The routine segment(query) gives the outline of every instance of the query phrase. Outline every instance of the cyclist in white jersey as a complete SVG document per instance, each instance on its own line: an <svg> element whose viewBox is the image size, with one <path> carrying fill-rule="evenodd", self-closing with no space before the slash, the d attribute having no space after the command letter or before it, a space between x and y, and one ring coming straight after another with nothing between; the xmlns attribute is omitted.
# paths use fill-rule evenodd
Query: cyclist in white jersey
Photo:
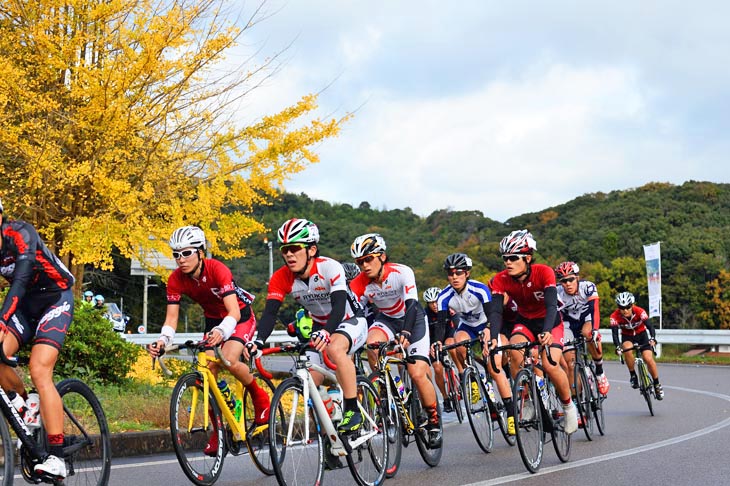
<svg viewBox="0 0 730 486"><path fill-rule="evenodd" d="M472 267L472 261L465 253L454 253L446 257L443 267L446 272L449 285L440 293L437 303L439 315L439 329L444 328L450 310L454 312L453 319L458 323L454 338L455 342L476 338L483 331L488 334L487 326L488 322L488 305L491 300L491 293L489 287L483 283L469 278ZM495 380L499 392L509 412L508 421L508 431L511 435L515 434L511 389L506 374L502 370L502 361L501 356L495 356L497 371L492 368L491 362L487 361L490 374ZM464 369L467 350L460 346L457 353L457 366L460 372ZM472 402L476 403L479 399L480 394L477 384L472 382Z"/></svg>
<svg viewBox="0 0 730 486"><path fill-rule="evenodd" d="M567 261L555 267L556 278L561 285L557 287L558 292L559 308L563 316L565 329L565 343L580 333L584 336L588 344L587 348L595 364L599 392L603 395L607 395L610 386L603 369L603 358L600 331L599 298L595 283L579 278L579 267L575 262ZM568 378L572 381L575 356L575 350L566 348L563 353L568 369Z"/></svg>
<svg viewBox="0 0 730 486"><path fill-rule="evenodd" d="M388 262L385 240L378 234L370 233L357 237L351 247L351 254L361 269L361 274L350 283L352 290L361 301L373 303L377 309L373 324L369 327L367 343L375 343L389 341L397 337L408 353L416 361L407 365L407 369L418 392L424 407L429 413L427 428L430 448L440 448L442 443L440 420L436 393L430 375L430 363L429 358L430 340L425 313L419 303L414 273L409 266ZM375 353L369 352L368 359L374 370L376 358Z"/></svg>
<svg viewBox="0 0 730 486"><path fill-rule="evenodd" d="M338 432L344 434L354 432L360 428L363 418L357 406L356 371L351 355L364 344L367 334L367 326L361 307L347 286L344 269L339 262L319 255L319 231L315 224L305 219L294 218L285 222L278 230L280 249L285 265L278 269L270 279L265 309L259 323L257 338L251 351L264 346L274 327L280 306L286 295L291 295L297 304L308 311L313 321L312 343L318 352L327 352L330 359L337 367L336 376L342 388L344 397L343 418L338 426ZM324 380L321 374L312 372L318 385Z"/></svg>

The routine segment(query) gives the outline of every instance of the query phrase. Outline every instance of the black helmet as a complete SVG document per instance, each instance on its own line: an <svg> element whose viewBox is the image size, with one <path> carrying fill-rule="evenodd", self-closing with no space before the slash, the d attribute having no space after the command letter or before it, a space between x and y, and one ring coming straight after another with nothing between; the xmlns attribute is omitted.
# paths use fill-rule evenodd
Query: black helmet
<svg viewBox="0 0 730 486"><path fill-rule="evenodd" d="M354 279L360 274L360 270L358 266L354 263L350 262L347 262L342 264L345 273L346 279L348 282Z"/></svg>
<svg viewBox="0 0 730 486"><path fill-rule="evenodd" d="M462 253L455 253L447 256L444 262L443 266L445 270L454 269L459 269L470 270L472 267L472 261L466 254Z"/></svg>

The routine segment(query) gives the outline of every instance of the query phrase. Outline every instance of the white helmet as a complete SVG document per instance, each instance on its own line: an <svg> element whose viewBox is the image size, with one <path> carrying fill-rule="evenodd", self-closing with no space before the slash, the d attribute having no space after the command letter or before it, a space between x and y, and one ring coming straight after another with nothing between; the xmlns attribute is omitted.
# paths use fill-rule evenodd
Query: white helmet
<svg viewBox="0 0 730 486"><path fill-rule="evenodd" d="M204 250L206 249L206 241L204 233L198 226L184 226L175 230L170 238L169 243L172 250L179 250L192 247Z"/></svg>
<svg viewBox="0 0 730 486"><path fill-rule="evenodd" d="M437 287L430 287L423 292L423 298L426 303L435 302L438 298L439 295L441 291L441 289Z"/></svg>
<svg viewBox="0 0 730 486"><path fill-rule="evenodd" d="M615 299L616 303L619 307L627 308L635 303L635 299L633 294L629 292L622 292L617 295Z"/></svg>
<svg viewBox="0 0 730 486"><path fill-rule="evenodd" d="M513 231L507 236L502 239L499 246L501 255L522 255L531 254L537 249L535 240L531 234L527 229Z"/></svg>
<svg viewBox="0 0 730 486"><path fill-rule="evenodd" d="M369 233L360 236L355 239L351 246L351 254L354 259L357 259L370 254L379 253L384 253L386 250L386 243L380 234L374 233Z"/></svg>

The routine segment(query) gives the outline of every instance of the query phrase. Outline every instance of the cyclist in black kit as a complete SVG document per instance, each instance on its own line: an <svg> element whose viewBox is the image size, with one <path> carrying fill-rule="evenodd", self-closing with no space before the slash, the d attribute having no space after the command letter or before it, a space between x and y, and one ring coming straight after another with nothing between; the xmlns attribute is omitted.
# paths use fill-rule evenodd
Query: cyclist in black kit
<svg viewBox="0 0 730 486"><path fill-rule="evenodd" d="M66 478L66 468L63 456L63 414L61 398L53 382L53 370L73 316L74 298L72 289L74 278L64 265L46 246L32 225L23 221L8 220L4 217L2 204L0 201L0 272L10 285L7 295L0 310L0 341L7 356L13 356L23 344L32 344L29 368L32 382L40 398L40 411L43 423L48 435L49 455L45 462L35 466L35 471L60 478ZM0 364L0 385L12 395L27 398L25 388L19 376L8 365Z"/></svg>

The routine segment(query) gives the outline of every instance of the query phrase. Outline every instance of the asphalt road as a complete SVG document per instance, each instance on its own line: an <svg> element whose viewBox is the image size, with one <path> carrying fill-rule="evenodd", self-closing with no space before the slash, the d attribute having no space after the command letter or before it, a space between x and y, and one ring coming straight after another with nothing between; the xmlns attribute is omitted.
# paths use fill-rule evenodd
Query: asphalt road
<svg viewBox="0 0 730 486"><path fill-rule="evenodd" d="M589 483L593 486L613 486L633 483L643 485L730 485L730 367L662 365L660 371L666 395L665 400L655 404L656 416L651 417L639 393L628 386L628 374L625 368L617 363L609 363L605 366L612 385L606 405L607 434L588 443L581 429L574 434L571 458L567 463L559 463L551 444L547 444L542 468L534 475L526 472L516 447L508 447L497 431L493 453L485 454L477 447L468 424L457 424L452 413L446 417L443 459L438 467L430 468L423 463L414 444L404 450L401 468L396 478L388 480L387 484L408 486L441 485L480 485L509 484L540 485ZM173 454L144 457L114 459L111 486L161 484L167 486L190 484L182 472ZM222 475L216 486L276 485L275 478L261 476L247 456L235 457L229 456L224 464ZM348 469L325 472L324 483L333 485L354 484Z"/></svg>

